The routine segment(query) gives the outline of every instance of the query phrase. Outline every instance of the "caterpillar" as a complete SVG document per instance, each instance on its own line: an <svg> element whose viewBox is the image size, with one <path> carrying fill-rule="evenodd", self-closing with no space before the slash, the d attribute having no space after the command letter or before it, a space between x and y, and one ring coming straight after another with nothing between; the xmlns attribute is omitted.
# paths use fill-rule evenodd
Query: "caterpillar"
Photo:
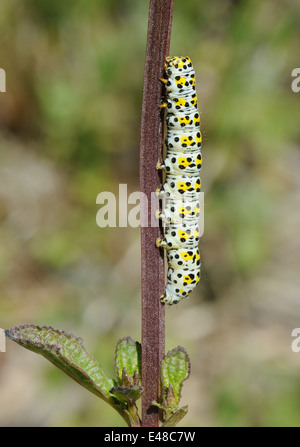
<svg viewBox="0 0 300 447"><path fill-rule="evenodd" d="M163 210L158 212L158 217L162 220L164 228L164 237L157 239L156 245L166 250L168 266L167 281L164 293L160 298L161 302L169 305L176 304L191 293L200 280L200 253L198 248L199 238L198 220L200 211L199 196L201 189L200 171L202 163L201 148L202 138L200 130L200 117L197 104L197 96L195 86L195 74L190 57L167 57L165 61L165 77L160 80L165 84L166 100L161 106L166 109L166 122L167 132L165 140L166 150L166 156L162 163L157 163L157 168L165 171L165 180L162 188L157 190L157 195L163 197L165 202Z"/></svg>

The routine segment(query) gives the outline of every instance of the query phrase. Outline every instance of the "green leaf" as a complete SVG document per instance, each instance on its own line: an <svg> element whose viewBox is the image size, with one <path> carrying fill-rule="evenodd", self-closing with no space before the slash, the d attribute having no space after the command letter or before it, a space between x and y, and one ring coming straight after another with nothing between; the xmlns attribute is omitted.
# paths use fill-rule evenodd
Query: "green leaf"
<svg viewBox="0 0 300 447"><path fill-rule="evenodd" d="M113 380L107 378L98 362L84 347L82 343L82 339L71 334L45 326L41 327L33 325L24 325L4 331L6 336L20 345L43 356L81 385L104 400L111 401L110 389L114 386Z"/></svg>
<svg viewBox="0 0 300 447"><path fill-rule="evenodd" d="M187 406L178 409L178 405L180 400L183 383L189 377L191 368L189 356L184 348L180 346L167 353L161 363L161 393L159 402L153 401L153 405L157 406L159 409L160 420L163 422L162 426L169 427L175 426L185 415L188 410Z"/></svg>
<svg viewBox="0 0 300 447"><path fill-rule="evenodd" d="M118 400L122 402L126 402L129 406L133 405L136 400L139 399L143 391L143 387L131 385L132 386L119 386L113 387L110 391Z"/></svg>
<svg viewBox="0 0 300 447"><path fill-rule="evenodd" d="M175 411L170 417L170 418L161 425L163 427L173 427L177 425L180 421L188 412L188 406L184 406Z"/></svg>
<svg viewBox="0 0 300 447"><path fill-rule="evenodd" d="M127 386L132 385L138 386L141 381L141 345L130 337L126 337L119 340L116 347L115 358L115 366L117 379L119 384Z"/></svg>
<svg viewBox="0 0 300 447"><path fill-rule="evenodd" d="M112 388L111 393L119 400L117 401L123 402L124 406L123 412L127 417L129 421L129 425L132 427L141 427L141 421L138 413L138 409L136 405L136 401L141 395L143 391L143 386L138 386L132 385L130 386L117 386Z"/></svg>
<svg viewBox="0 0 300 447"><path fill-rule="evenodd" d="M179 346L168 352L162 361L161 368L161 374L162 386L163 390L167 393L168 400L169 400L168 404L173 408L177 406L181 397L181 391L184 381L189 377L190 373L190 360L188 355L186 351L183 347Z"/></svg>

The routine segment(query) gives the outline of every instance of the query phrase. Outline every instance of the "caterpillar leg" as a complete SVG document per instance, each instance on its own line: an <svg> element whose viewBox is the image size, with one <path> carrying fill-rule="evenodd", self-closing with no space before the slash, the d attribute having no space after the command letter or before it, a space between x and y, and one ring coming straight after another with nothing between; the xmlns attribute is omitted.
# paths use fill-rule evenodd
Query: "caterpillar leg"
<svg viewBox="0 0 300 447"><path fill-rule="evenodd" d="M168 80L164 78L159 78L159 79L162 83L167 84Z"/></svg>
<svg viewBox="0 0 300 447"><path fill-rule="evenodd" d="M167 108L168 103L166 102L162 103L160 106L159 104L159 108Z"/></svg>
<svg viewBox="0 0 300 447"><path fill-rule="evenodd" d="M165 165L163 161L163 163L159 162L157 162L156 169L159 170L163 170L165 169Z"/></svg>
<svg viewBox="0 0 300 447"><path fill-rule="evenodd" d="M177 295L172 293L168 290L168 286L167 285L165 292L161 295L160 299L161 303L162 303L166 304L170 306L174 304L178 304L184 297L185 299L188 294L180 296Z"/></svg>
<svg viewBox="0 0 300 447"><path fill-rule="evenodd" d="M172 299L172 297L166 293L163 293L160 298L161 303L166 304L172 306L170 305L176 304L181 300L177 299Z"/></svg>
<svg viewBox="0 0 300 447"><path fill-rule="evenodd" d="M168 197L171 195L167 192L166 194L166 190L165 192L164 187L160 188L162 189L158 188L156 189L155 193L157 197L163 196L164 197Z"/></svg>
<svg viewBox="0 0 300 447"><path fill-rule="evenodd" d="M171 218L166 216L162 211L158 210L155 213L156 220L157 219L159 219L163 221L164 222L169 223L171 222Z"/></svg>
<svg viewBox="0 0 300 447"><path fill-rule="evenodd" d="M159 247L165 247L166 243L167 242L163 239L165 238L157 238L156 242L156 246Z"/></svg>
<svg viewBox="0 0 300 447"><path fill-rule="evenodd" d="M166 304L170 304L166 302L166 297L165 293L161 295L160 298L161 303Z"/></svg>
<svg viewBox="0 0 300 447"><path fill-rule="evenodd" d="M162 212L159 210L158 209L155 213L156 220L157 219L161 219Z"/></svg>
<svg viewBox="0 0 300 447"><path fill-rule="evenodd" d="M169 223L171 222L171 218L166 216L167 215L162 212L163 211L157 210L155 213L156 220L157 219L159 219L163 221L164 222Z"/></svg>

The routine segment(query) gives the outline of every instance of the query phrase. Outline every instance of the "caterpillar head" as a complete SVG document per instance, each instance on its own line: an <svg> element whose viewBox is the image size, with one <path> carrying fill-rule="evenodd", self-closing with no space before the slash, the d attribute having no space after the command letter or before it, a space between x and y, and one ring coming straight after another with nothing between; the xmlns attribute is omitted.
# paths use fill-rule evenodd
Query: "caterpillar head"
<svg viewBox="0 0 300 447"><path fill-rule="evenodd" d="M170 75L176 73L180 73L188 71L193 70L193 68L191 60L189 57L180 57L177 56L173 57L167 57L165 63L165 70L168 75Z"/></svg>

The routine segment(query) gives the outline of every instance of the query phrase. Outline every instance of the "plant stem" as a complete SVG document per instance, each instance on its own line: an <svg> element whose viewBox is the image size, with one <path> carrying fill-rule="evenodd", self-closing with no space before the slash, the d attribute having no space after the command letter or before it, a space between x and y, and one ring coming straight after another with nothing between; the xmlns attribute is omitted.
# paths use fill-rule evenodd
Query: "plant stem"
<svg viewBox="0 0 300 447"><path fill-rule="evenodd" d="M165 309L158 299L164 290L165 282L164 255L156 246L156 239L161 236L161 228L151 226L151 196L161 184L160 175L156 168L157 161L161 158L161 154L163 143L163 113L160 108L163 87L159 80L163 75L165 58L169 52L170 39L174 0L150 0L145 66L141 123L140 156L140 190L147 198L147 203L141 199L141 245L142 257L141 261L142 295L142 383L144 390L142 397L142 427L154 427L159 426L158 409L152 405L152 400L159 401L159 380L160 364L164 355L165 329ZM149 226L142 226L147 222Z"/></svg>

